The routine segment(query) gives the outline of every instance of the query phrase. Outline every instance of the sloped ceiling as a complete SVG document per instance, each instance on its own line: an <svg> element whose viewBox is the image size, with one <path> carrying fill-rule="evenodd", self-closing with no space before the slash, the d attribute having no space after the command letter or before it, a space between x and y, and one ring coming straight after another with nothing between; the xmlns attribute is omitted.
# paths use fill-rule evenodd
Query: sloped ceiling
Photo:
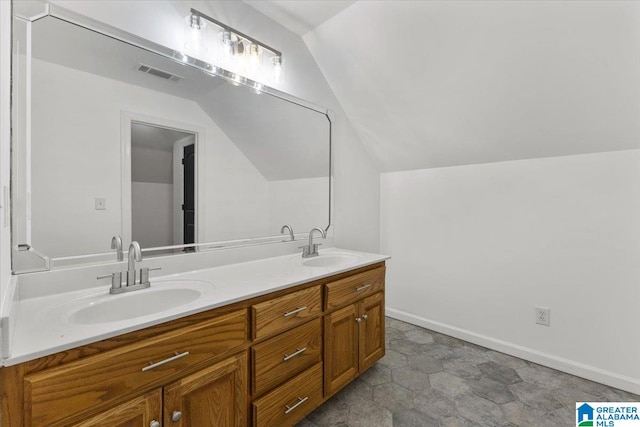
<svg viewBox="0 0 640 427"><path fill-rule="evenodd" d="M357 1L302 36L364 143L385 171L393 171L640 148L640 3L603 1L565 2L443 1ZM277 9L279 2L264 2ZM300 10L304 2L295 2Z"/></svg>
<svg viewBox="0 0 640 427"><path fill-rule="evenodd" d="M355 0L305 0L301 1L281 0L273 0L269 1L259 0L244 0L244 2L275 21L279 23L291 31L301 36L315 28L340 12L355 2Z"/></svg>

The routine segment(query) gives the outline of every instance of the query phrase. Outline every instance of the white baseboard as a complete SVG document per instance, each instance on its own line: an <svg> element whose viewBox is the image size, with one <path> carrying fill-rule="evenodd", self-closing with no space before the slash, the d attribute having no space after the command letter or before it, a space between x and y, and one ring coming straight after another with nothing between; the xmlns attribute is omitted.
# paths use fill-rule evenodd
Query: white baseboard
<svg viewBox="0 0 640 427"><path fill-rule="evenodd" d="M640 380L635 378L625 376L598 368L532 349L452 326L428 319L390 307L386 307L386 315L395 319L400 320L488 348L577 376L636 394L640 394Z"/></svg>

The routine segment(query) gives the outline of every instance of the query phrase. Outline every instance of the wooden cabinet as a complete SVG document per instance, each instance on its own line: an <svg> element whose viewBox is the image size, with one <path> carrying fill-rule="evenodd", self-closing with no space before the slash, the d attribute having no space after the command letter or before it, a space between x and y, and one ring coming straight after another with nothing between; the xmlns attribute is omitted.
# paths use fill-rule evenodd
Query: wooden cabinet
<svg viewBox="0 0 640 427"><path fill-rule="evenodd" d="M100 413L72 426L73 427L160 427L162 418L162 393L160 389L156 390Z"/></svg>
<svg viewBox="0 0 640 427"><path fill-rule="evenodd" d="M188 371L190 367L241 346L247 342L247 327L246 310L240 310L202 322L198 322L189 328L180 328L152 338L25 376L25 416L27 425L53 425L66 418L95 407L104 407L125 395L148 386L163 384L165 378Z"/></svg>
<svg viewBox="0 0 640 427"><path fill-rule="evenodd" d="M292 426L360 374L384 355L384 263L379 263L225 306L12 366L0 368L0 425L13 427L60 426L87 427L197 427Z"/></svg>
<svg viewBox="0 0 640 427"><path fill-rule="evenodd" d="M254 427L286 427L294 425L321 403L323 399L322 384L322 363L318 363L264 396L253 403Z"/></svg>
<svg viewBox="0 0 640 427"><path fill-rule="evenodd" d="M384 328L384 294L380 292L324 316L325 318L325 395L331 395L339 390L384 356L385 349Z"/></svg>
<svg viewBox="0 0 640 427"><path fill-rule="evenodd" d="M290 378L312 365L322 361L322 328L321 319L318 318L252 347L253 373L252 389L254 397L260 395Z"/></svg>
<svg viewBox="0 0 640 427"><path fill-rule="evenodd" d="M321 290L320 286L315 286L300 291L294 292L256 304L252 305L253 333L253 338L258 339L263 337L270 336L293 327L317 316L322 313L321 294Z"/></svg>
<svg viewBox="0 0 640 427"><path fill-rule="evenodd" d="M164 388L164 426L187 427L203 426L208 425L220 427L244 427L247 423L247 362L246 353L225 360L172 383Z"/></svg>
<svg viewBox="0 0 640 427"><path fill-rule="evenodd" d="M330 311L345 305L362 299L368 296L381 291L384 289L385 267L380 267L361 273L352 275L332 282L325 285L325 310Z"/></svg>
<svg viewBox="0 0 640 427"><path fill-rule="evenodd" d="M362 300L359 304L361 322L359 324L359 371L363 372L384 356L385 350L385 335L384 330L385 326L384 311L384 293L378 293Z"/></svg>
<svg viewBox="0 0 640 427"><path fill-rule="evenodd" d="M159 427L163 426L180 427L210 426L223 427L243 427L247 425L247 357L245 351L185 377L175 382L104 411L73 425L73 427Z"/></svg>

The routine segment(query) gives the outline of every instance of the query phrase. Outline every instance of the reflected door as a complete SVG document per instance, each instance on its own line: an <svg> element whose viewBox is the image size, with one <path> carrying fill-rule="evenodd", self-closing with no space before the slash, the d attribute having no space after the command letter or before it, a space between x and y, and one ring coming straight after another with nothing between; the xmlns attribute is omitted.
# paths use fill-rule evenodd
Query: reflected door
<svg viewBox="0 0 640 427"><path fill-rule="evenodd" d="M192 144L184 147L182 165L183 163L183 177L184 189L183 193L184 197L182 206L183 214L183 244L195 243L195 156L195 145Z"/></svg>

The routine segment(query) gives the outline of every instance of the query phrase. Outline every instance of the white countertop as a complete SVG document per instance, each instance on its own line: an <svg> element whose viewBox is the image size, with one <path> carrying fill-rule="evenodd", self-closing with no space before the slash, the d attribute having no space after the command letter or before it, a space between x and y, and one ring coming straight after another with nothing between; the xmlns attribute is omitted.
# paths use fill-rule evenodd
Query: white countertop
<svg viewBox="0 0 640 427"><path fill-rule="evenodd" d="M329 248L320 251L321 256L342 254L347 255L348 260L328 267L315 267L303 266L301 255L287 255L160 277L152 277L151 288L132 292L140 295L168 281L203 281L213 285L196 300L161 312L124 320L86 325L69 322L68 311L89 298L123 297L109 295L107 286L26 299L14 303L12 319L15 333L10 356L2 361L2 366L9 366L159 324L169 321L297 285L386 260L389 256Z"/></svg>

